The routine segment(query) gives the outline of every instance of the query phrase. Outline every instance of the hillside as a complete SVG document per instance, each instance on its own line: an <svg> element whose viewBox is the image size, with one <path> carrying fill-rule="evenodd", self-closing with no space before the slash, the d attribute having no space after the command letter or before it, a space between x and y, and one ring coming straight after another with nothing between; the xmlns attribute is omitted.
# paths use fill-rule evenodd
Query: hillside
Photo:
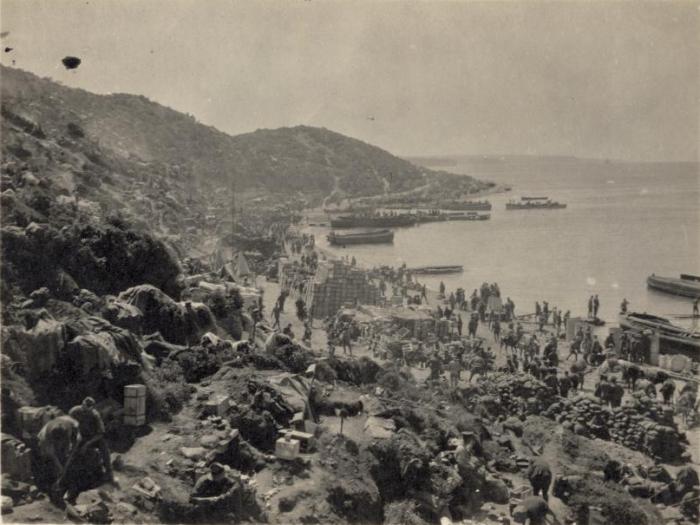
<svg viewBox="0 0 700 525"><path fill-rule="evenodd" d="M122 94L98 95L79 89L69 88L20 70L2 67L2 104L32 120L41 121L42 128L49 133L62 130L68 120L79 126L88 138L118 157L179 167L191 173L198 181L229 184L232 177L238 189L261 189L274 192L302 191L315 197L323 197L336 190L336 194L344 196L365 196L413 189L422 186L438 173L412 164L376 147L325 129L302 126L272 130L261 130L237 136L231 136L198 122L192 117L163 106L140 96ZM454 181L477 188L483 186L473 179L462 177Z"/></svg>

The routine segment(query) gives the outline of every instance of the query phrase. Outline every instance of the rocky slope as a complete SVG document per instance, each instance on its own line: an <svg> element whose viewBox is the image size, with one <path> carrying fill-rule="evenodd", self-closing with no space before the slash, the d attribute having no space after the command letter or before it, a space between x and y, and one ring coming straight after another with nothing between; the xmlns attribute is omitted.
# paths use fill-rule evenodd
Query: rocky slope
<svg viewBox="0 0 700 525"><path fill-rule="evenodd" d="M185 172L199 183L203 181L227 185L234 181L238 189L262 188L274 192L302 191L324 196L335 190L345 196L369 195L408 190L422 186L439 172L416 166L381 149L325 129L301 126L271 130L261 130L237 136L231 136L197 122L194 118L151 101L144 97L124 94L98 95L79 89L69 88L20 70L2 67L2 96L4 105L32 120L42 120L41 125L47 132L64 131L66 119L80 127L88 138L120 158L173 166ZM484 184L469 177L454 176L455 184L479 188Z"/></svg>

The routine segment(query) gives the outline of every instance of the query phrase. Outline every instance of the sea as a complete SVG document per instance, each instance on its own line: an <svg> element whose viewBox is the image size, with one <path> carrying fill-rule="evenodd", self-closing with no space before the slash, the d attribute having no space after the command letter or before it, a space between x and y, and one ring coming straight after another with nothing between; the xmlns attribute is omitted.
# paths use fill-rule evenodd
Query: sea
<svg viewBox="0 0 700 525"><path fill-rule="evenodd" d="M675 320L692 313L692 300L649 290L646 285L648 275L677 276L681 273L700 274L700 172L698 163L640 163L569 158L503 157L453 157L419 160L424 166L472 176L511 187L510 191L486 196L493 206L490 220L432 223L395 230L394 244L352 246L345 248L330 247L326 239L328 227L311 227L319 245L339 256L355 257L362 266L390 265L395 266L464 265L464 273L438 276L420 276L419 281L436 290L442 280L449 292L461 286L469 293L484 282L498 283L504 297L509 297L516 303L516 314L533 313L536 301L547 300L550 306L570 311L572 316L586 316L589 296L598 294L600 302L599 318L616 324L623 297L629 301L629 310L667 316L682 325L690 325L690 320ZM565 210L505 210L505 202L523 196L545 196L568 205Z"/></svg>

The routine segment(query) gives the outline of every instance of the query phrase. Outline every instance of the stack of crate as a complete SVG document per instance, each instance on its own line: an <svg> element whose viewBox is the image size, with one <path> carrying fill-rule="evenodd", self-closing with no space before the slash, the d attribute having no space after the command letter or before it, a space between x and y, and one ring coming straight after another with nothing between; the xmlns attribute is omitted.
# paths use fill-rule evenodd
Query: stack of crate
<svg viewBox="0 0 700 525"><path fill-rule="evenodd" d="M380 290L370 282L366 272L340 261L328 261L320 263L312 283L308 288L306 302L314 318L323 318L334 315L345 303L377 304L380 298Z"/></svg>
<svg viewBox="0 0 700 525"><path fill-rule="evenodd" d="M125 425L134 426L143 426L146 422L146 385L136 384L124 386L124 412L123 421Z"/></svg>

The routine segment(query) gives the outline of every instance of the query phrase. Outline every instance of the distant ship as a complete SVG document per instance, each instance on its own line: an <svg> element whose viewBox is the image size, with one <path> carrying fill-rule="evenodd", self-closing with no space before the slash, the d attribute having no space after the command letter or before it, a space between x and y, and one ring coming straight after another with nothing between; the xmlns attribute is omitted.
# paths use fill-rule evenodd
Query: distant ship
<svg viewBox="0 0 700 525"><path fill-rule="evenodd" d="M375 230L342 234L335 232L331 232L327 237L330 244L342 246L346 245L369 244L392 243L394 238L394 233L390 230L382 229L384 230Z"/></svg>
<svg viewBox="0 0 700 525"><path fill-rule="evenodd" d="M541 209L563 209L567 207L567 205L552 200L547 197L521 197L521 201L514 201L512 200L506 203L506 210Z"/></svg>

